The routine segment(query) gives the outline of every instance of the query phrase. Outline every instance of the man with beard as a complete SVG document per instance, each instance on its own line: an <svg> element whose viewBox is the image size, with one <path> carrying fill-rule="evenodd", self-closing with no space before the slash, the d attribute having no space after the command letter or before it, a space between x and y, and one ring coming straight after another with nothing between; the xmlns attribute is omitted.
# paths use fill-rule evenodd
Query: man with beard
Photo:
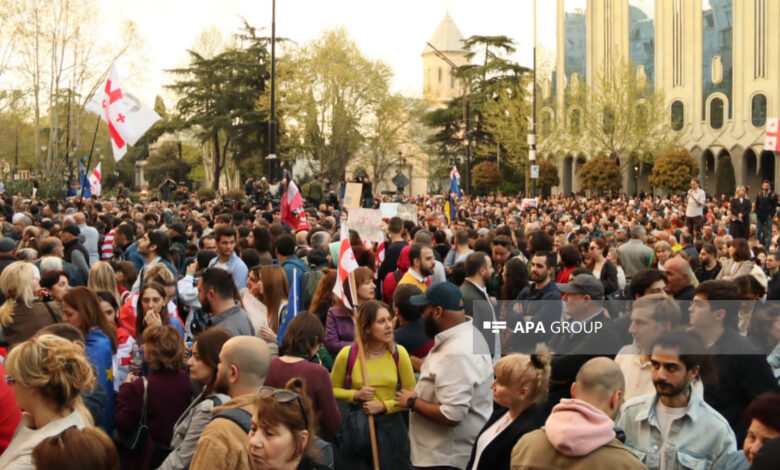
<svg viewBox="0 0 780 470"><path fill-rule="evenodd" d="M241 304L235 303L233 280L230 273L220 268L212 267L205 270L198 280L198 298L202 308L210 317L210 325L227 331L232 337L243 335L253 336L255 332L247 313L241 308Z"/></svg>
<svg viewBox="0 0 780 470"><path fill-rule="evenodd" d="M511 336L513 351L521 353L534 353L536 343L547 341L552 336L551 327L552 322L560 320L562 314L561 293L554 279L555 274L556 254L548 251L537 251L531 259L530 284L521 291L517 298L521 312L516 315L508 315L507 322L509 329L513 329L517 321L540 323L544 324L544 332L528 332Z"/></svg>
<svg viewBox="0 0 780 470"><path fill-rule="evenodd" d="M270 352L264 341L258 337L243 336L231 338L224 344L219 355L219 361L214 392L227 394L232 400L212 410L213 418L204 429L199 439L189 468L193 470L234 469L252 469L251 460L246 443L249 427L245 430L239 422L244 421L248 424L257 411L256 401L258 389L263 386L270 366Z"/></svg>
<svg viewBox="0 0 780 470"><path fill-rule="evenodd" d="M475 252L467 256L465 261L466 279L460 288L463 298L466 315L472 318L475 326L479 329L486 341L495 363L501 357L500 336L498 332L492 331L493 322L497 321L493 306L486 291L486 285L493 273L493 267L490 257L484 252Z"/></svg>
<svg viewBox="0 0 780 470"><path fill-rule="evenodd" d="M489 389L493 376L492 364L486 343L464 311L461 293L457 286L446 281L432 284L424 294L410 297L410 304L423 307L423 318L428 336L434 338L435 344L422 366L418 383L414 390L401 390L396 395L396 403L411 410L409 427L412 465L416 468L464 468L469 460L472 448L478 434L492 412L492 396Z"/></svg>
<svg viewBox="0 0 780 470"><path fill-rule="evenodd" d="M170 239L164 232L157 230L153 230L144 234L138 241L137 252L144 257L145 264L140 271L132 288L131 293L138 293L144 281L144 275L146 270L151 268L154 264L163 263L173 275L176 280L178 272L171 263L171 257L169 249L170 245Z"/></svg>
<svg viewBox="0 0 780 470"><path fill-rule="evenodd" d="M727 421L714 409L706 403L698 393L693 392L691 384L701 373L709 373L704 347L699 340L688 332L678 331L668 331L660 334L653 343L651 356L652 378L656 393L635 397L623 406L617 425L624 430L626 437L626 446L642 459L648 469L699 468L746 468L741 453L737 451L735 436Z"/></svg>
<svg viewBox="0 0 780 470"><path fill-rule="evenodd" d="M411 284L417 286L421 291L426 292L428 281L427 277L433 274L435 260L432 248L419 244L414 244L409 251L409 255L410 267L398 283L399 286L403 284Z"/></svg>

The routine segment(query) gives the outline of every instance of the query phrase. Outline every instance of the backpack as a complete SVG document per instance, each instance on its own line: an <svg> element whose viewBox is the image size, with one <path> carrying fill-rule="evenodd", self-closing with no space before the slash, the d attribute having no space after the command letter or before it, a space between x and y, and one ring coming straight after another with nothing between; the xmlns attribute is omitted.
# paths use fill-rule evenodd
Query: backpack
<svg viewBox="0 0 780 470"><path fill-rule="evenodd" d="M323 276L322 270L315 269L311 269L301 274L301 291L300 295L301 301L301 310L308 310L310 306L320 280Z"/></svg>
<svg viewBox="0 0 780 470"><path fill-rule="evenodd" d="M245 410L240 408L230 408L232 409L223 410L212 417L212 421L220 418L229 420L236 424L247 434L249 434L251 427L251 422L252 414Z"/></svg>

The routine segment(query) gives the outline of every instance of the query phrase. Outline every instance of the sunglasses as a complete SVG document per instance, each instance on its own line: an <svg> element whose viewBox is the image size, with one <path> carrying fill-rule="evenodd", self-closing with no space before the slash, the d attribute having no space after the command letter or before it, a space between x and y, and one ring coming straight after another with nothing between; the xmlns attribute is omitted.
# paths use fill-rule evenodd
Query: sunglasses
<svg viewBox="0 0 780 470"><path fill-rule="evenodd" d="M282 389L278 389L268 386L262 386L259 390L259 394L261 398L274 398L277 402L285 404L297 401L301 411L304 420L305 428L308 429L309 425L308 418L302 403L300 395L291 391Z"/></svg>

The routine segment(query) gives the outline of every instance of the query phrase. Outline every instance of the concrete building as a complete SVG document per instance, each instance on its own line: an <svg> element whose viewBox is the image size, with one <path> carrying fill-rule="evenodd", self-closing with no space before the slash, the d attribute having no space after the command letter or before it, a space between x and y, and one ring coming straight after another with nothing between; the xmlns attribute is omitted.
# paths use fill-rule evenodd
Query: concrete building
<svg viewBox="0 0 780 470"><path fill-rule="evenodd" d="M767 117L780 116L780 27L780 0L557 0L555 71L547 77L539 77L543 96L538 113L540 126L569 114L562 91L583 79L591 85L596 69L617 59L630 60L650 85L664 91L670 127L680 134L683 145L700 163L702 181L710 195L732 194L736 185L748 185L753 196L763 180L780 181L775 153L763 151ZM583 163L593 155L558 155L562 185L558 190L567 193L580 190L579 171ZM641 165L636 179L639 190L649 190L650 166ZM633 183L624 182L624 190L633 191Z"/></svg>

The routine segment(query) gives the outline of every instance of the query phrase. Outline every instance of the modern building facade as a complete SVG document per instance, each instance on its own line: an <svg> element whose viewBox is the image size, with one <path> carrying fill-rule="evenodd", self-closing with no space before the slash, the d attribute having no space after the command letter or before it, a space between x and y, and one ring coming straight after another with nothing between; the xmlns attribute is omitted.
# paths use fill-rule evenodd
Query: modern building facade
<svg viewBox="0 0 780 470"><path fill-rule="evenodd" d="M700 163L702 181L710 195L731 194L737 185L748 185L754 195L764 179L780 183L780 170L775 153L763 150L767 118L780 116L780 0L557 0L555 70L546 77L539 77L543 97L539 110L540 127L553 120L567 119L571 115L561 91L581 81L591 84L596 70L619 59L630 60L649 85L663 91L666 100L669 126L680 134L682 144ZM592 155L555 155L559 164L562 183L558 190L567 194L580 189L579 171L583 163ZM651 167L639 164L636 185L639 190L649 190L648 177ZM633 192L631 178L624 180L624 189Z"/></svg>

